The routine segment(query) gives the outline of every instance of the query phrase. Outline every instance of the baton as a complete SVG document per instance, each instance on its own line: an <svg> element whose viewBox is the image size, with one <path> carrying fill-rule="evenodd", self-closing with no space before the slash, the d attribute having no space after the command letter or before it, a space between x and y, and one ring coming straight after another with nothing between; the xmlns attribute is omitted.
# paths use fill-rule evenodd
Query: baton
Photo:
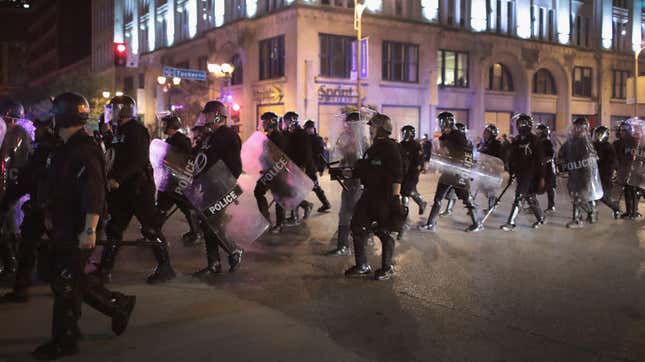
<svg viewBox="0 0 645 362"><path fill-rule="evenodd" d="M330 163L321 153L319 156L323 161L327 167L330 171L330 179L331 177L331 173L332 165L334 165L340 163L340 161L332 162ZM334 180L338 182L341 186L344 191L348 191L348 190L346 186L340 179L336 178L332 178L332 180Z"/></svg>
<svg viewBox="0 0 645 362"><path fill-rule="evenodd" d="M513 182L515 178L515 176L511 176L507 184L499 196L499 197L496 198L494 203L492 207L489 209L480 222L483 225L487 219L492 213L499 205L501 199L507 191Z"/></svg>

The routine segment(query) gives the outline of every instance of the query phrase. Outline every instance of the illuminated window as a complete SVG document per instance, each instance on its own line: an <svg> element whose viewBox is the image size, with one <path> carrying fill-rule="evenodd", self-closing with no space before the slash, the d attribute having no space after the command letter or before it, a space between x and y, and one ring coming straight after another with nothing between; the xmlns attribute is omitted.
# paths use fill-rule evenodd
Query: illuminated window
<svg viewBox="0 0 645 362"><path fill-rule="evenodd" d="M466 88L469 87L469 82L468 78L469 74L468 69L468 63L469 57L467 52L459 52L444 50L438 50L438 68L439 74L437 84L442 87L462 87Z"/></svg>
<svg viewBox="0 0 645 362"><path fill-rule="evenodd" d="M513 85L511 74L507 67L500 63L492 64L489 70L489 77L488 90L510 92L514 90Z"/></svg>
<svg viewBox="0 0 645 362"><path fill-rule="evenodd" d="M554 80L551 74L548 70L544 69L540 69L534 74L533 81L533 93L540 94L551 94L553 95L557 93Z"/></svg>

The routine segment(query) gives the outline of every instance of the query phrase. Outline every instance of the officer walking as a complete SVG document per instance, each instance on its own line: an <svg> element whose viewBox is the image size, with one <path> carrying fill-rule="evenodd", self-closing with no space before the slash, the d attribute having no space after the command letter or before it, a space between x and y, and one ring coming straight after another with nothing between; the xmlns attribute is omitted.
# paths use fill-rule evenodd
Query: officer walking
<svg viewBox="0 0 645 362"><path fill-rule="evenodd" d="M287 147L287 137L279 128L279 116L273 112L266 112L261 115L261 118L263 129L269 140L281 150L286 153ZM269 205L265 195L270 190L270 184L259 180L256 184L254 191L254 195L256 199L260 213L268 220L270 221ZM285 210L277 203L275 203L276 219L275 225L271 228L271 232L276 234L282 232L283 230L285 218Z"/></svg>
<svg viewBox="0 0 645 362"><path fill-rule="evenodd" d="M97 226L105 208L105 199L106 179L102 152L90 135L85 132L84 127L89 115L89 104L85 98L75 93L65 93L56 97L53 102L53 121L63 144L55 153L50 162L48 178L49 201L48 214L51 218L53 229L52 277L51 286L54 296L52 327L52 340L38 347L33 353L33 357L39 360L51 360L78 353L78 342L80 334L78 323L81 313L81 305L83 301L98 311L110 317L112 321L112 331L118 336L126 330L128 322L137 298L106 290L99 279L84 273L85 266L95 246Z"/></svg>
<svg viewBox="0 0 645 362"><path fill-rule="evenodd" d="M532 117L526 114L521 114L516 117L516 124L519 134L509 146L509 171L512 176L516 178L517 184L515 196L507 223L499 227L505 231L511 231L515 229L516 225L516 220L519 213L522 201L527 201L537 220L533 225L533 228L537 228L545 223L545 219L543 211L540 207L536 194L539 190L544 188L545 183L544 178L544 154L541 143L537 136L532 133L533 123Z"/></svg>
<svg viewBox="0 0 645 362"><path fill-rule="evenodd" d="M31 285L32 274L36 264L37 254L42 257L38 259L40 279L48 281L48 275L44 275L48 269L48 257L49 245L40 242L47 231L45 227L45 211L49 196L46 191L47 181L47 162L59 144L58 139L54 136L50 124L39 124L35 131L34 151L25 167L18 177L16 187L11 188L5 196L0 208L5 212L9 206L14 204L23 196L29 193L30 199L23 205L24 217L20 229L22 239L18 254L18 266L12 290L1 298L0 302L7 303L26 303L29 297L28 290Z"/></svg>
<svg viewBox="0 0 645 362"><path fill-rule="evenodd" d="M539 139L544 154L545 174L545 184L548 202L548 206L545 212L555 212L555 203L556 181L555 150L553 143L550 139L549 136L551 132L550 128L544 124L538 124L536 128L536 133Z"/></svg>
<svg viewBox="0 0 645 362"><path fill-rule="evenodd" d="M203 240L203 235L199 229L198 219L191 207L190 203L183 197L174 193L168 192L158 192L157 204L165 216L173 204L177 204L178 209L184 214L188 223L190 230L182 236L182 240L185 246L192 246L200 244ZM169 115L162 118L161 122L163 127L163 132L167 135L166 142L180 152L187 155L192 155L192 147L191 140L185 135L179 131L182 127L182 122L180 117Z"/></svg>
<svg viewBox="0 0 645 362"><path fill-rule="evenodd" d="M401 130L402 141L400 143L401 156L403 164L403 178L401 188L401 193L404 206L408 206L409 202L409 198L412 198L418 206L418 210L419 216L423 214L428 203L422 198L417 189L420 174L424 167L424 153L420 144L416 139L416 131L414 127L410 125L405 125Z"/></svg>
<svg viewBox="0 0 645 362"><path fill-rule="evenodd" d="M392 264L395 242L390 233L400 230L405 217L400 193L403 174L402 163L398 143L389 137L392 131L392 122L388 116L381 114L376 114L368 123L372 140L372 145L367 151L363 159L357 163L355 171L364 186L364 190L354 209L351 226L354 243L356 265L344 272L346 277L360 277L369 275L373 271L368 263L365 249L370 230L374 222L377 224L374 234L382 241L382 267L375 272L375 280L386 280L395 274Z"/></svg>
<svg viewBox="0 0 645 362"><path fill-rule="evenodd" d="M331 206L326 196L324 191L320 186L318 181L317 172L322 172L324 169L324 164L323 160L325 151L325 144L323 139L317 134L314 122L309 119L304 125L304 129L309 137L312 151L312 161L314 167L310 167L307 173L314 183L314 186L313 190L322 205L317 211L321 213L329 211Z"/></svg>
<svg viewBox="0 0 645 362"><path fill-rule="evenodd" d="M315 168L313 162L310 138L305 131L299 124L299 116L296 112L290 111L285 113L282 119L288 136L288 149L287 156L308 175L315 174ZM299 207L303 208L304 212L303 219L307 219L313 209L313 203L303 199Z"/></svg>
<svg viewBox="0 0 645 362"><path fill-rule="evenodd" d="M337 179L344 184L341 194L341 203L338 218L337 245L335 249L330 251L327 255L336 256L347 256L351 255L351 251L349 247L349 237L351 229L351 222L355 207L362 194L362 186L358 175L354 174L356 164L362 157L368 145L367 135L361 132L364 126L361 123L361 117L359 112L350 112L345 115L344 122L344 128L333 146L334 154L339 156L339 166L337 169L341 171L341 174L336 174L330 167L330 175L333 179Z"/></svg>
<svg viewBox="0 0 645 362"><path fill-rule="evenodd" d="M598 166L604 194L601 201L612 210L612 212L614 219L618 219L621 214L617 200L613 199L612 195L613 185L613 178L617 165L617 158L616 153L612 145L608 142L609 134L609 129L604 126L597 126L592 132L592 139L595 151L598 157Z"/></svg>
<svg viewBox="0 0 645 362"><path fill-rule="evenodd" d="M437 221L441 208L441 203L450 191L454 190L458 198L462 200L472 221L472 225L465 230L467 232L475 232L483 230L483 226L479 220L478 211L471 193L466 188L458 187L446 183L446 176L442 174L437 185L434 201L427 223L419 227L420 230L426 232L435 232L437 228ZM448 152L451 158L461 161L465 160L468 154L472 155L472 144L467 139L464 132L459 131L455 124L454 115L449 112L442 112L437 116L439 125L442 131L442 135L439 139L444 149Z"/></svg>
<svg viewBox="0 0 645 362"><path fill-rule="evenodd" d="M195 162L196 166L194 176L195 178L209 170L217 161L222 160L236 180L242 172L241 149L241 139L233 129L226 125L227 116L226 107L221 101L209 101L204 106L196 123L203 124L208 131L196 152ZM202 220L202 230L205 236L206 246L207 266L192 275L198 278L207 278L221 273L219 247L223 248L228 255L229 271L234 272L242 261L243 250L225 240L220 239Z"/></svg>
<svg viewBox="0 0 645 362"><path fill-rule="evenodd" d="M503 159L502 148L502 144L498 138L498 129L496 125L492 124L488 124L485 128L483 134L483 141L480 145L479 150L480 153L484 154L501 159ZM496 195L492 194L491 195L487 195L488 199L488 209L490 209L494 206L496 199Z"/></svg>
<svg viewBox="0 0 645 362"><path fill-rule="evenodd" d="M636 137L634 126L627 121L623 121L620 125L618 129L617 139L614 143L614 148L618 158L618 180L623 186L623 193L625 200L626 211L621 215L621 219L638 220L641 216L638 210L638 206L640 198L637 187L627 184L628 175L634 161L634 154L637 150L639 145L639 141Z"/></svg>
<svg viewBox="0 0 645 362"><path fill-rule="evenodd" d="M110 243L104 247L98 272L104 280L109 280L120 246L119 242L123 240L123 234L134 215L142 225L141 232L147 239L156 242L153 251L157 264L152 274L147 277L146 281L151 284L168 281L175 278L175 272L171 266L167 241L161 230L164 219L155 202L155 194L156 188L149 159L150 136L147 129L136 117L136 107L135 102L130 96L115 96L106 107L105 121L110 123L114 119L118 124L113 140L112 147L114 151L114 163L108 173L108 210L110 217L106 227L106 234Z"/></svg>

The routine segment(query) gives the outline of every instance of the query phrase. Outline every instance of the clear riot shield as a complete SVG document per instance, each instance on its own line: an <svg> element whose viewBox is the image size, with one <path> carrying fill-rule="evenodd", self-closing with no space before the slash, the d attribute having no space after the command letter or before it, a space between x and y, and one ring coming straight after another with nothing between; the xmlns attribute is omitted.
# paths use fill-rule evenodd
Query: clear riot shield
<svg viewBox="0 0 645 362"><path fill-rule="evenodd" d="M369 128L366 123L361 121L355 122L344 122L344 115L340 115L331 121L328 126L328 136L331 147L330 151L329 164L338 164L344 167L353 167L356 161L362 158L370 144L369 139Z"/></svg>
<svg viewBox="0 0 645 362"><path fill-rule="evenodd" d="M312 180L296 165L274 144L270 141L264 133L257 131L242 144L241 154L244 172L251 175L255 175L258 182L269 186L275 201L286 210L293 210L301 203L312 190L314 185Z"/></svg>
<svg viewBox="0 0 645 362"><path fill-rule="evenodd" d="M0 119L0 147L1 147L4 141L7 131L7 127L5 122L3 118L1 116Z"/></svg>
<svg viewBox="0 0 645 362"><path fill-rule="evenodd" d="M632 125L633 132L632 135L634 139L633 146L627 151L630 152L632 161L627 175L626 184L632 186L642 189L645 189L645 121L638 119L631 119L627 121Z"/></svg>
<svg viewBox="0 0 645 362"><path fill-rule="evenodd" d="M32 150L32 139L27 129L23 128L23 125L31 124L30 120L29 121L17 122L15 125L8 128L5 135L2 147L0 149L0 160L2 175L2 186L4 190L17 182L18 176L20 172L26 165Z"/></svg>
<svg viewBox="0 0 645 362"><path fill-rule="evenodd" d="M232 246L232 242L253 242L266 231L269 226L268 221L259 213L253 194L254 178L243 174L237 182L223 162L219 161L206 172L193 179L194 161L187 155L183 154L163 141L156 139L151 142L150 159L154 172L159 191L171 192L184 196L199 213L202 219L222 241L224 247Z"/></svg>
<svg viewBox="0 0 645 362"><path fill-rule="evenodd" d="M237 181L222 160L218 162L206 172L198 176L191 185L185 189L184 194L191 203L200 213L202 217L221 240L230 245L240 244L246 241L254 241L258 238L269 228L270 224L259 212L253 193L255 185L254 178L249 175L242 175Z"/></svg>
<svg viewBox="0 0 645 362"><path fill-rule="evenodd" d="M599 171L597 163L597 155L590 138L589 133L586 127L571 126L568 132L566 141L560 148L558 155L558 162L560 171L568 173L567 187L569 192L570 197L576 200L589 201L600 200L603 196L603 190Z"/></svg>
<svg viewBox="0 0 645 362"><path fill-rule="evenodd" d="M504 165L502 159L479 153L476 161L472 152L465 149L458 152L450 150L438 140L433 140L433 151L429 163L430 168L441 173L439 182L457 187L466 189L472 192L481 191L487 194L495 194L497 190L501 187L503 180Z"/></svg>

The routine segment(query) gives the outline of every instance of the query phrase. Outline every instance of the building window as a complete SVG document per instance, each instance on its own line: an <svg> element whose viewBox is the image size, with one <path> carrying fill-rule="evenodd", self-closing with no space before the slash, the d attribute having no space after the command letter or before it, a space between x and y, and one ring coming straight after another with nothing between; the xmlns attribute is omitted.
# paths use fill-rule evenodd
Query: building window
<svg viewBox="0 0 645 362"><path fill-rule="evenodd" d="M213 14L214 12L214 0L202 0L198 2L198 18L199 28L203 30L211 28L215 26L215 18Z"/></svg>
<svg viewBox="0 0 645 362"><path fill-rule="evenodd" d="M396 16L404 16L406 15L405 8L405 1L403 0L395 0L394 7L394 12Z"/></svg>
<svg viewBox="0 0 645 362"><path fill-rule="evenodd" d="M175 32L177 39L177 41L181 41L185 40L189 38L189 20L188 11L184 5L178 5L177 12L175 16L176 21Z"/></svg>
<svg viewBox="0 0 645 362"><path fill-rule="evenodd" d="M614 7L627 8L627 0L613 0L613 5Z"/></svg>
<svg viewBox="0 0 645 362"><path fill-rule="evenodd" d="M549 71L545 69L540 69L534 74L533 81L533 93L540 94L549 94L556 95L557 91L553 77Z"/></svg>
<svg viewBox="0 0 645 362"><path fill-rule="evenodd" d="M629 76L631 72L620 70L613 70L613 81L612 94L612 98L619 99L626 99L626 83Z"/></svg>
<svg viewBox="0 0 645 362"><path fill-rule="evenodd" d="M586 67L574 67L573 78L573 95L581 97L591 97L592 93L592 68Z"/></svg>
<svg viewBox="0 0 645 362"><path fill-rule="evenodd" d="M543 7L531 6L531 34L533 39L545 41L555 41L555 14L553 9L548 9Z"/></svg>
<svg viewBox="0 0 645 362"><path fill-rule="evenodd" d="M354 6L354 0L322 0L319 2L323 5L334 6L338 7L353 8Z"/></svg>
<svg viewBox="0 0 645 362"><path fill-rule="evenodd" d="M239 54L235 54L232 59L231 62L232 66L233 64L234 70L231 77L231 84L234 85L238 85L243 84L243 65L242 60Z"/></svg>
<svg viewBox="0 0 645 362"><path fill-rule="evenodd" d="M628 40L629 40L627 28L628 28L628 22L625 20L614 20L612 23L612 49L616 51L629 51L630 49Z"/></svg>
<svg viewBox="0 0 645 362"><path fill-rule="evenodd" d="M492 64L489 70L489 77L488 90L509 92L513 91L513 84L511 74L507 67L500 63Z"/></svg>
<svg viewBox="0 0 645 362"><path fill-rule="evenodd" d="M468 53L464 52L458 52L446 50L438 50L438 69L439 73L438 80L438 85L444 87L462 87L466 88L469 87L468 74Z"/></svg>
<svg viewBox="0 0 645 362"><path fill-rule="evenodd" d="M226 0L225 7L225 18L227 22L237 20L245 17L246 12L245 5L245 0Z"/></svg>
<svg viewBox="0 0 645 362"><path fill-rule="evenodd" d="M124 87L123 92L126 94L132 94L134 91L134 80L132 76L130 76L124 78Z"/></svg>
<svg viewBox="0 0 645 362"><path fill-rule="evenodd" d="M383 42L382 76L383 80L391 81L410 82L414 83L418 82L418 45L392 42Z"/></svg>
<svg viewBox="0 0 645 362"><path fill-rule="evenodd" d="M274 37L260 41L259 46L259 61L260 69L259 76L260 80L272 79L284 76L285 60L285 56L284 35Z"/></svg>
<svg viewBox="0 0 645 362"><path fill-rule="evenodd" d="M589 47L590 45L589 38L590 40L590 18L581 16L576 16L574 19L573 33L574 45L581 47Z"/></svg>
<svg viewBox="0 0 645 362"><path fill-rule="evenodd" d="M284 0L264 0L264 11L265 13L269 13L278 9L284 6Z"/></svg>
<svg viewBox="0 0 645 362"><path fill-rule="evenodd" d="M148 46L148 29L147 22L148 17L140 19L140 26L138 38L138 52L140 53L144 53L150 51L149 47Z"/></svg>
<svg viewBox="0 0 645 362"><path fill-rule="evenodd" d="M351 74L352 60L352 41L354 41L353 37L340 36L325 34L320 34L320 76L339 78L350 78Z"/></svg>
<svg viewBox="0 0 645 362"><path fill-rule="evenodd" d="M166 12L158 14L155 28L155 34L156 48L162 48L167 46L167 25Z"/></svg>
<svg viewBox="0 0 645 362"><path fill-rule="evenodd" d="M468 24L469 16L469 0L448 0L446 1L439 1L439 6L438 8L440 19L445 19L445 24L447 25L464 27Z"/></svg>
<svg viewBox="0 0 645 362"><path fill-rule="evenodd" d="M487 31L493 32L511 34L513 33L514 25L514 1L502 0L486 0L487 14Z"/></svg>

